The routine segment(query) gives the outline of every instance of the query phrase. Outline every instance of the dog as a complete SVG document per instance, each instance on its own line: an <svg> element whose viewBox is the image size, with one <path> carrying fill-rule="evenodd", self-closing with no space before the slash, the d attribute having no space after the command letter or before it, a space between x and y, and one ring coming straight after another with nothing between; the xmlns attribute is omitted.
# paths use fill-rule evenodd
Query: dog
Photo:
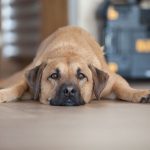
<svg viewBox="0 0 150 150"><path fill-rule="evenodd" d="M70 26L60 28L43 41L39 47L37 54L32 63L23 70L19 72L7 80L1 83L1 87L4 87L0 91L0 102L9 102L21 98L23 94L29 90L34 100L38 100L44 104L48 104L58 106L77 106L86 104L95 99L99 100L103 97L108 97L111 93L115 94L118 99L130 102L139 103L150 103L150 90L141 90L132 88L123 77L111 71L108 66L104 57L103 49L90 34L83 29L78 27Z"/></svg>

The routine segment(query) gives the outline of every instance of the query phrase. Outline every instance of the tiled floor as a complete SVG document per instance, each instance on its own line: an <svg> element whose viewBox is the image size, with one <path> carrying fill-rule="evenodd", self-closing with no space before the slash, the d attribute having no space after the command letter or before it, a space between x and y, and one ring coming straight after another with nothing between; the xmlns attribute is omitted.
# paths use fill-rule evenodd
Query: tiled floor
<svg viewBox="0 0 150 150"><path fill-rule="evenodd" d="M0 104L0 150L85 150L150 150L150 104L134 104L126 102L118 101L113 101L103 100L101 101L95 101L90 104L84 106L76 107L60 107L48 106L33 102L29 102L6 103ZM144 83L144 84L137 85L133 84L135 86L142 87L146 87L150 88L149 84Z"/></svg>

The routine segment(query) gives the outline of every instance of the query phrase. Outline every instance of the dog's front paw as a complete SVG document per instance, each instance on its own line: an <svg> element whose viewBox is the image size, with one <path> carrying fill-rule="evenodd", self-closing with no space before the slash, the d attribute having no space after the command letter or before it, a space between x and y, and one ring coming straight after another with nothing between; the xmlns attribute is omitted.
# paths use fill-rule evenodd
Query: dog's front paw
<svg viewBox="0 0 150 150"><path fill-rule="evenodd" d="M13 92L12 93L11 88L6 88L8 89L1 89L0 92L0 103L8 102L14 100L15 100L15 98L14 94L17 94Z"/></svg>
<svg viewBox="0 0 150 150"><path fill-rule="evenodd" d="M0 91L0 103L3 103L7 101L7 97L6 99L7 95L4 94L6 93L1 90Z"/></svg>
<svg viewBox="0 0 150 150"><path fill-rule="evenodd" d="M47 105L49 105L49 101L47 100L40 100L40 103Z"/></svg>
<svg viewBox="0 0 150 150"><path fill-rule="evenodd" d="M150 94L149 94L145 96L141 98L141 99L140 103L150 103Z"/></svg>

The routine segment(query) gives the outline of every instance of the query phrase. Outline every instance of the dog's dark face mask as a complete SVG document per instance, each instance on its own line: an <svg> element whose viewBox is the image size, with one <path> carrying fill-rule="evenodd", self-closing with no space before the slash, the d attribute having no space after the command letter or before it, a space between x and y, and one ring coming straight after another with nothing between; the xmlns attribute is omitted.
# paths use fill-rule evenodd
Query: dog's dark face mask
<svg viewBox="0 0 150 150"><path fill-rule="evenodd" d="M40 101L42 103L58 106L77 106L82 105L89 102L91 100L93 93L94 93L97 99L100 99L101 93L103 90L107 82L108 78L108 74L98 69L91 65L88 65L83 61L77 58L73 59L67 60L67 62L65 58L60 59L59 57L59 60L54 60L46 63L45 65L44 63L30 70L26 73L26 78L30 89L33 94L33 98Z"/></svg>
<svg viewBox="0 0 150 150"><path fill-rule="evenodd" d="M60 106L75 106L84 105L85 103L81 95L79 88L78 89L77 85L73 84L69 83L71 84L64 83L62 84L61 84L56 93L56 95L52 100L51 98L50 103L51 105Z"/></svg>

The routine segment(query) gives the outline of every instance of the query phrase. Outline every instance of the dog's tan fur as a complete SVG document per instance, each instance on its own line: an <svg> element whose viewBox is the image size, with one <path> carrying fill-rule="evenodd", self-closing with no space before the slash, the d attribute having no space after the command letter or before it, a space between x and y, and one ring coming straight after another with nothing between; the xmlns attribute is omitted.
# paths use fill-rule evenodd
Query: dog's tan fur
<svg viewBox="0 0 150 150"><path fill-rule="evenodd" d="M140 102L144 99L147 102L149 98L150 90L140 90L131 88L127 82L120 76L110 71L104 57L103 51L102 49L91 35L84 30L78 27L73 27L69 26L65 27L59 29L54 33L43 41L39 48L38 52L35 58L31 64L27 68L20 72L15 75L0 85L6 88L0 90L0 102L8 102L20 98L27 90L29 86L25 76L30 70L43 63L46 63L46 66L42 74L40 95L39 99L41 103L48 104L48 99L54 96L55 94L57 84L61 84L63 82L75 82L79 87L81 91L81 94L85 101L87 103L94 99L95 95L93 91L93 76L92 72L89 68L90 64L91 65L106 73L109 77L106 85L98 97L105 97L112 93L114 93L118 98L126 101L135 102ZM55 81L48 81L47 78L52 72L55 67L59 67L64 76L63 80L56 83ZM85 80L78 82L74 75L77 67L80 67L84 72L88 76L89 80L88 82L84 81ZM11 85L9 81L14 81Z"/></svg>

